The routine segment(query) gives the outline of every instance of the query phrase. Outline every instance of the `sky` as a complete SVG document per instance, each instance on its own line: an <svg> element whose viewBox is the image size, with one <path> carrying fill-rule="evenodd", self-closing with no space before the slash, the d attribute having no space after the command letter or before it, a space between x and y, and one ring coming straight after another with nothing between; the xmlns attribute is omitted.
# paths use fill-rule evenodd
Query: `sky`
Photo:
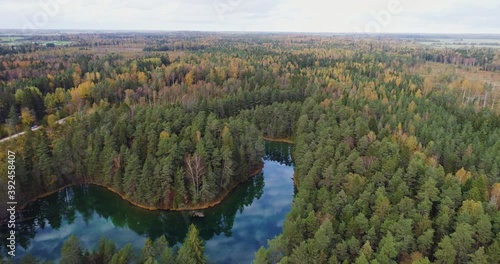
<svg viewBox="0 0 500 264"><path fill-rule="evenodd" d="M313 32L358 33L491 33L500 34L500 0L349 0L345 1L305 0L0 0L0 28L29 30L44 29L86 29L109 30L152 30L229 31Z"/></svg>

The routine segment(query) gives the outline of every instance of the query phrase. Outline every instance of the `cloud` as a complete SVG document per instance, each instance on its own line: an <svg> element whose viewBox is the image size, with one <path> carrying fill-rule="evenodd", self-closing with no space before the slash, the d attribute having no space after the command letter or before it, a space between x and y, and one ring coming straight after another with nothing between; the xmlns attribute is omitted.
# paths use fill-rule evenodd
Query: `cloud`
<svg viewBox="0 0 500 264"><path fill-rule="evenodd" d="M247 30L258 31L342 32L352 32L358 29L364 30L368 26L379 23L379 32L437 32L500 33L500 3L496 0L422 0L418 1L402 0L354 0L342 2L315 0L192 0L90 0L2 0L2 8L0 14L0 28L22 28L29 20L38 19L43 22L44 6L60 3L54 15L50 15L45 23L41 23L40 28L83 29L123 29L235 31ZM391 15L390 22L381 25L374 14L387 11L389 4L395 1L401 5L402 12Z"/></svg>
<svg viewBox="0 0 500 264"><path fill-rule="evenodd" d="M467 9L455 8L451 8L438 13L439 12L431 12L418 16L414 15L415 18L425 21L430 24L434 24L436 28L441 28L441 31L449 30L451 26L461 29L469 30L482 31L489 28L500 27L500 21L500 6L491 8L481 7L471 7Z"/></svg>

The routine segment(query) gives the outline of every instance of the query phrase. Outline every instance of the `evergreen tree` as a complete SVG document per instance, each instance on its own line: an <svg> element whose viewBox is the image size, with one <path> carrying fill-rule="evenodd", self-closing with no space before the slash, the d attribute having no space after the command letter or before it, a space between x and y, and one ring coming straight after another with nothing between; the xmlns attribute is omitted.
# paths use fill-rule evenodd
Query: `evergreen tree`
<svg viewBox="0 0 500 264"><path fill-rule="evenodd" d="M147 238L141 252L138 263L148 263L146 262L150 259L154 259L156 257L157 253L156 249L153 242L150 238Z"/></svg>
<svg viewBox="0 0 500 264"><path fill-rule="evenodd" d="M488 261L487 255L486 255L483 247L480 247L477 251L470 255L470 262L476 264L487 264L491 263Z"/></svg>
<svg viewBox="0 0 500 264"><path fill-rule="evenodd" d="M302 241L298 247L293 250L293 252L290 257L290 262L293 263L320 263L320 259L321 257L319 254L319 250L313 245L312 240L308 240L306 241Z"/></svg>
<svg viewBox="0 0 500 264"><path fill-rule="evenodd" d="M362 252L358 258L355 259L357 260L353 263L358 264L368 264L370 263L367 258Z"/></svg>
<svg viewBox="0 0 500 264"><path fill-rule="evenodd" d="M79 239L74 235L68 238L64 243L61 250L61 258L60 263L63 264L78 264L82 263L83 264L85 263L85 259L82 252L81 243Z"/></svg>
<svg viewBox="0 0 500 264"><path fill-rule="evenodd" d="M106 135L104 142L104 147L101 153L100 158L101 167L102 171L103 179L99 179L101 183L108 186L112 186L113 182L113 176L115 172L118 168L115 167L116 158L118 155L113 137L110 135Z"/></svg>
<svg viewBox="0 0 500 264"><path fill-rule="evenodd" d="M125 163L126 162L124 177L123 180L123 187L125 192L128 196L133 197L135 196L138 184L137 178L138 178L140 171L140 164L138 156L134 153L133 153L126 157Z"/></svg>
<svg viewBox="0 0 500 264"><path fill-rule="evenodd" d="M383 237L380 243L378 253L377 251L376 256L377 260L381 263L395 263L394 259L397 255L398 253L395 240L394 239L393 235L389 232L386 236Z"/></svg>
<svg viewBox="0 0 500 264"><path fill-rule="evenodd" d="M168 248L164 249L160 256L160 263L164 263L175 264L176 262L176 258L172 249L173 248Z"/></svg>
<svg viewBox="0 0 500 264"><path fill-rule="evenodd" d="M17 125L18 125L20 120L19 119L19 115L14 105L12 105L9 112L8 117L8 122L10 126L14 129L14 133L17 133Z"/></svg>
<svg viewBox="0 0 500 264"><path fill-rule="evenodd" d="M116 247L113 241L107 239L103 237L101 237L98 242L97 250L93 253L94 257L94 261L97 263L109 263L116 252Z"/></svg>
<svg viewBox="0 0 500 264"><path fill-rule="evenodd" d="M498 241L494 241L486 250L489 262L490 263L499 263L500 261L500 244Z"/></svg>
<svg viewBox="0 0 500 264"><path fill-rule="evenodd" d="M186 263L201 264L206 263L204 252L204 243L199 236L199 232L195 226L191 225L189 228L186 238L184 242L180 248L178 252L177 259L177 263Z"/></svg>
<svg viewBox="0 0 500 264"><path fill-rule="evenodd" d="M163 235L154 242L154 244L155 256L159 256L162 255L163 251L164 251L167 249L169 249L168 242L165 236Z"/></svg>
<svg viewBox="0 0 500 264"><path fill-rule="evenodd" d="M256 252L255 256L255 260L254 258L253 264L265 264L269 263L269 252L263 247L262 247Z"/></svg>
<svg viewBox="0 0 500 264"><path fill-rule="evenodd" d="M158 264L158 261L152 257L148 258L144 263L145 264Z"/></svg>
<svg viewBox="0 0 500 264"><path fill-rule="evenodd" d="M472 228L469 224L465 223L459 223L454 233L450 236L453 245L457 253L457 258L458 262L465 262L469 261L469 254L474 253L473 249L475 241L474 242L473 235L474 233Z"/></svg>
<svg viewBox="0 0 500 264"><path fill-rule="evenodd" d="M134 256L132 246L129 244L126 245L126 246L113 255L113 256L109 264L132 264L134 261Z"/></svg>
<svg viewBox="0 0 500 264"><path fill-rule="evenodd" d="M436 262L437 263L449 264L454 263L456 262L457 252L454 247L452 241L449 236L445 236L438 245L438 249L435 254Z"/></svg>

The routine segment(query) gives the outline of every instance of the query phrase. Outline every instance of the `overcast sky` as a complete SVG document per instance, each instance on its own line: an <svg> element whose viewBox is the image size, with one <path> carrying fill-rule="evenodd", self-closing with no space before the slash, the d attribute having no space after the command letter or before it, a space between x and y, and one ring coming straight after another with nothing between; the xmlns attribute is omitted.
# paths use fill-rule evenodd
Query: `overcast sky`
<svg viewBox="0 0 500 264"><path fill-rule="evenodd" d="M84 29L169 30L230 31L282 31L305 32L350 32L391 33L500 33L500 0L349 0L345 1L305 0L0 0L0 28L17 29Z"/></svg>

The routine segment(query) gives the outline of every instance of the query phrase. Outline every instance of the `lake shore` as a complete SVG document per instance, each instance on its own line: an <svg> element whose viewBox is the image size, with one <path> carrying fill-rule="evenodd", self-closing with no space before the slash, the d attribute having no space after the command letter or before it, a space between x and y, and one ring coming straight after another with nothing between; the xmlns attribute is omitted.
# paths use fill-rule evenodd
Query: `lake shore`
<svg viewBox="0 0 500 264"><path fill-rule="evenodd" d="M25 202L21 205L20 205L18 209L22 211L23 210L25 209L28 204L36 201L40 199L46 198L46 197L68 188L78 185L82 185L78 183L73 183L75 184L69 184L51 191L44 193L33 198Z"/></svg>
<svg viewBox="0 0 500 264"><path fill-rule="evenodd" d="M182 211L201 210L210 208L215 206L219 204L234 190L239 186L247 181L262 172L265 163L261 163L261 165L256 169L244 180L236 184L234 187L220 195L221 196L217 199L208 203L194 205L185 207L173 208L168 208L149 206L138 203L123 194L120 193L111 187L96 183L89 182L85 183L79 183L69 184L52 191L43 194L31 199L19 207L19 210L24 210L28 204L44 198L58 192L71 187L81 185L92 185L101 187L106 189L112 192L117 195L123 200L137 207L148 210L153 211L157 211L161 210L168 211Z"/></svg>
<svg viewBox="0 0 500 264"><path fill-rule="evenodd" d="M287 138L272 138L264 137L262 138L266 141L273 142L279 142L283 143L292 144L293 146L294 142L291 139ZM293 181L296 187L299 188L299 184L298 182L296 173L294 171L293 177Z"/></svg>
<svg viewBox="0 0 500 264"><path fill-rule="evenodd" d="M287 138L272 138L264 137L262 138L266 141L273 142L279 142L291 144L295 144L294 143L291 139Z"/></svg>
<svg viewBox="0 0 500 264"><path fill-rule="evenodd" d="M101 187L106 189L112 192L121 197L121 199L137 207L148 210L153 211L157 211L161 210L168 211L184 211L201 210L211 208L219 204L233 191L239 186L258 174L262 172L265 163L261 163L260 167L256 169L244 180L238 183L233 187L221 194L220 197L213 201L206 203L176 208L167 208L151 206L144 205L134 201L127 196L123 194L108 186L103 185L98 183L89 182L69 184L49 192L47 192L29 200L21 205L19 208L21 211L25 209L28 204L36 201L68 188L75 186L82 185L92 185ZM263 137L264 141L275 142L280 142L284 143L293 144L293 141L291 139L283 138L271 138ZM293 181L298 187L295 173L294 172Z"/></svg>

